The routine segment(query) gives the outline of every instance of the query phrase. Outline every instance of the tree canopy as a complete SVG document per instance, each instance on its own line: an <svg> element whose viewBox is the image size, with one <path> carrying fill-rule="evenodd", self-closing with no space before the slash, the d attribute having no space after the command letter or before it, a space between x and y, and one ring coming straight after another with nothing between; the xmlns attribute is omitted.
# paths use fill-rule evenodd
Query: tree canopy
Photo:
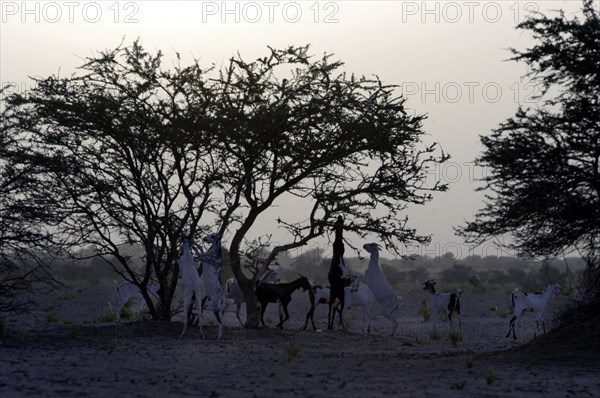
<svg viewBox="0 0 600 398"><path fill-rule="evenodd" d="M60 247L52 233L52 227L60 218L59 214L48 212L52 199L39 194L39 181L31 177L35 170L35 165L26 165L12 164L8 159L13 155L18 154L24 149L17 136L11 135L8 130L0 129L0 312L19 312L29 310L33 304L30 293L35 282L38 290L43 286L50 287L57 283L49 274L48 267L53 256ZM0 118L5 119L6 109L1 109Z"/></svg>
<svg viewBox="0 0 600 398"><path fill-rule="evenodd" d="M540 256L554 255L577 247L593 263L598 264L600 228L600 18L591 0L583 2L583 16L568 17L561 11L553 18L538 13L516 27L531 32L536 44L523 51L512 49L512 60L526 63L529 68L528 77L541 87L541 106L534 108L519 108L515 116L502 123L491 135L480 137L485 150L476 163L487 170L482 189L492 191L486 198L485 207L478 212L474 220L458 230L472 243L507 234L512 238L507 245L521 253Z"/></svg>

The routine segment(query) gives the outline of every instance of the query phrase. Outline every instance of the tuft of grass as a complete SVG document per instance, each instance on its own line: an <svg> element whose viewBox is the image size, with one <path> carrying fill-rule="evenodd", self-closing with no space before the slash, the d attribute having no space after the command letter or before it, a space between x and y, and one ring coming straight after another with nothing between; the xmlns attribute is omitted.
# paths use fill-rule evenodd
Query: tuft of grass
<svg viewBox="0 0 600 398"><path fill-rule="evenodd" d="M20 342L24 342L25 338L24 332L20 329L9 326L6 322L4 318L0 318L0 338L4 338L9 337L13 338Z"/></svg>
<svg viewBox="0 0 600 398"><path fill-rule="evenodd" d="M46 313L46 318L45 316L46 323L50 324L51 323L56 323L59 321L59 317L55 314L51 312L47 312L49 313Z"/></svg>
<svg viewBox="0 0 600 398"><path fill-rule="evenodd" d="M419 307L418 314L422 316L424 321L424 322L430 319L432 315L432 313L430 308L427 302L427 300L423 300L421 306Z"/></svg>
<svg viewBox="0 0 600 398"><path fill-rule="evenodd" d="M488 368L487 372L486 370L485 379L487 384L489 385L493 384L496 380L496 376L491 368Z"/></svg>
<svg viewBox="0 0 600 398"><path fill-rule="evenodd" d="M79 338L80 333L80 329L78 325L76 324L71 324L69 331L70 337L75 340Z"/></svg>
<svg viewBox="0 0 600 398"><path fill-rule="evenodd" d="M350 328L354 325L355 325L356 317L354 314L350 314L349 316L344 317L344 323L345 327Z"/></svg>
<svg viewBox="0 0 600 398"><path fill-rule="evenodd" d="M472 369L474 365L474 359L472 357L465 359L465 364L467 368Z"/></svg>
<svg viewBox="0 0 600 398"><path fill-rule="evenodd" d="M301 353L301 348L298 346L288 343L284 346L284 351L286 355L286 362L290 362Z"/></svg>
<svg viewBox="0 0 600 398"><path fill-rule="evenodd" d="M58 299L63 301L67 301L72 300L75 298L73 294L68 293L64 291L61 291L58 295Z"/></svg>
<svg viewBox="0 0 600 398"><path fill-rule="evenodd" d="M129 306L126 305L122 307L120 316L122 320L123 319L128 320L132 320L134 316L134 312L132 310Z"/></svg>
<svg viewBox="0 0 600 398"><path fill-rule="evenodd" d="M139 320L145 320L149 318L150 317L150 313L147 307L144 307L143 309L139 311L137 315Z"/></svg>
<svg viewBox="0 0 600 398"><path fill-rule="evenodd" d="M432 341L437 341L441 340L442 336L441 335L438 331L434 329L435 330L430 331L429 336L429 340Z"/></svg>
<svg viewBox="0 0 600 398"><path fill-rule="evenodd" d="M505 318L509 316L512 312L510 309L500 309L496 306L492 306L488 308L490 311L494 312L501 318Z"/></svg>
<svg viewBox="0 0 600 398"><path fill-rule="evenodd" d="M462 341L463 340L462 335L458 332L453 330L448 333L448 337L451 343L455 346L457 346L458 342Z"/></svg>
<svg viewBox="0 0 600 398"><path fill-rule="evenodd" d="M109 341L104 345L104 349L109 353L112 353L116 351L118 347L118 341L116 337L115 338Z"/></svg>
<svg viewBox="0 0 600 398"><path fill-rule="evenodd" d="M116 316L113 310L103 314L98 317L97 322L104 323L112 322L116 320Z"/></svg>

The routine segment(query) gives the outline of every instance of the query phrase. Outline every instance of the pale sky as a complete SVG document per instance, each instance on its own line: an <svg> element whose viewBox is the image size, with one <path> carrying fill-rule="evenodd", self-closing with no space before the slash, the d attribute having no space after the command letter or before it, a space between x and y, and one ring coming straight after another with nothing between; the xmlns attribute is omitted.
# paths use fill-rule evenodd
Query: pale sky
<svg viewBox="0 0 600 398"><path fill-rule="evenodd" d="M441 255L449 250L463 257L469 254L461 239L454 236L453 227L471 218L482 205L482 194L474 192L477 177L482 175L482 170L474 169L471 163L480 153L479 135L487 133L516 111L518 104L530 102L536 88L520 78L526 73L525 65L504 61L510 57L509 47L524 49L532 43L528 33L515 31L514 26L534 10L564 9L568 16L576 14L581 7L581 1L514 1L269 1L54 1L0 1L0 84L13 83L20 91L32 86L28 76L45 77L52 74L70 75L83 59L98 50L116 47L124 37L127 44L139 37L147 50L163 50L166 60L173 58L175 51L181 53L184 65L193 55L207 66L213 63L219 65L237 52L249 60L267 55L267 47L312 44L312 54L319 56L326 52L345 62L345 70L360 75L379 75L384 82L401 86L408 99L407 105L412 111L430 115L424 126L428 141L436 141L453 157L445 166L432 172L451 182L449 192L437 194L433 202L409 212L410 224L423 234L433 234L432 246L426 249L409 249L406 253ZM472 252L479 255L497 254L488 247L479 247ZM269 219L256 232L269 232ZM282 205L277 212L294 211Z"/></svg>

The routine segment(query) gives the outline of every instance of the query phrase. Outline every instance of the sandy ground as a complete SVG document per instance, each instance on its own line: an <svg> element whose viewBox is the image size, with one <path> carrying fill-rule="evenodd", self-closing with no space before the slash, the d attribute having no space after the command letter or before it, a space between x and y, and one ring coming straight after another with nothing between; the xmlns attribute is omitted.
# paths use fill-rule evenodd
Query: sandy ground
<svg viewBox="0 0 600 398"><path fill-rule="evenodd" d="M224 340L216 340L217 331L211 314L205 314L205 339L201 339L197 328L191 329L185 339L178 339L182 326L180 322L133 321L122 324L96 322L100 315L108 311L107 300L117 301L111 289L94 287L86 290L73 290L67 295L47 297L41 310L26 318L6 319L0 352L0 397L42 396L63 397L108 397L120 395L130 397L177 396L338 397L420 396L579 397L600 396L600 359L595 356L582 360L577 354L545 355L519 353L518 347L533 339L535 324L532 314L525 314L518 322L517 343L504 338L509 322L489 309L492 305L506 310L509 298L497 295L463 293L462 340L455 345L448 339L446 323L439 321L438 328L441 339L432 335L433 321L423 322L417 311L426 293L404 294L403 304L397 315L400 325L395 337L388 336L390 329L387 319L379 318L373 322L371 334L361 334L362 310L352 311L346 316L350 331L300 331L309 305L305 294L295 293L290 309L291 318L283 331L274 329L278 315L277 306L269 305L266 316L272 327L259 330L242 330L232 311L226 314ZM319 327L325 328L327 312L326 306L318 306L315 319ZM561 296L550 303L548 317L569 302Z"/></svg>

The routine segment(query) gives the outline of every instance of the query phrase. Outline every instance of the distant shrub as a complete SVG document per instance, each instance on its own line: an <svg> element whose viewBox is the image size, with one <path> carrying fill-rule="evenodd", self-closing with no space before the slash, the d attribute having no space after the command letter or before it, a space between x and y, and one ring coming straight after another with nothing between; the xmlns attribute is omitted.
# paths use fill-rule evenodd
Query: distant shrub
<svg viewBox="0 0 600 398"><path fill-rule="evenodd" d="M475 272L471 266L466 265L459 263L455 263L452 267L443 270L440 275L445 283L459 284L463 284L469 282L469 278L476 277Z"/></svg>

